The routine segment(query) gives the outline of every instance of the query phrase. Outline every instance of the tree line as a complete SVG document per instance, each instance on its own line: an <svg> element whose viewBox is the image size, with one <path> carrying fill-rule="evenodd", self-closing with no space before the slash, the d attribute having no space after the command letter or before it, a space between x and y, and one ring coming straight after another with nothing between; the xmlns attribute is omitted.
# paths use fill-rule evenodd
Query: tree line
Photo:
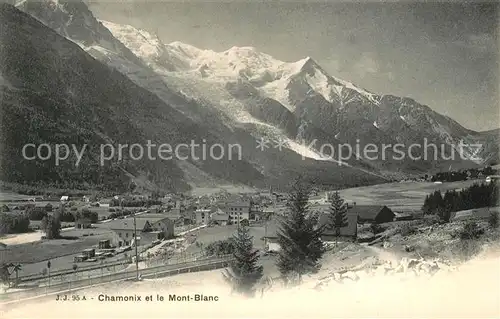
<svg viewBox="0 0 500 319"><path fill-rule="evenodd" d="M113 198L110 202L110 207L121 207L119 206L128 207L147 207L155 205L160 205L162 204L161 200L155 199L122 199L122 200Z"/></svg>
<svg viewBox="0 0 500 319"><path fill-rule="evenodd" d="M26 213L22 213L16 214L6 212L2 212L0 215L0 234L11 234L24 233L29 231L30 221L29 217Z"/></svg>
<svg viewBox="0 0 500 319"><path fill-rule="evenodd" d="M462 189L461 191L451 190L445 191L444 196L440 189L426 196L422 209L423 213L429 215L438 215L444 222L450 221L451 213L463 210L475 209L479 208L496 206L498 204L499 196L499 188L496 182L490 183L476 183L467 188Z"/></svg>
<svg viewBox="0 0 500 319"><path fill-rule="evenodd" d="M457 171L438 172L431 176L431 181L436 182L436 181L447 182L463 181L469 179L477 179L480 175L485 176L494 175L498 174L498 170L494 169L490 166L486 167L481 169L474 168ZM427 180L427 174L426 177Z"/></svg>
<svg viewBox="0 0 500 319"><path fill-rule="evenodd" d="M74 222L82 218L89 219L91 223L97 223L98 219L98 213L90 211L87 207L78 212L76 207L74 207L69 211L62 207L58 211L58 215L61 222ZM49 209L49 204L44 207L28 207L26 213L30 220L39 221L43 220L53 209L51 205Z"/></svg>

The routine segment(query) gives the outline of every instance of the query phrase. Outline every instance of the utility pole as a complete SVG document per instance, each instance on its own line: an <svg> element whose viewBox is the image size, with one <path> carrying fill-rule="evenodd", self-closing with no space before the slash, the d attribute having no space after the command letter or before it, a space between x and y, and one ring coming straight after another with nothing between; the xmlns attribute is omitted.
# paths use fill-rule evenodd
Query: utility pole
<svg viewBox="0 0 500 319"><path fill-rule="evenodd" d="M50 271L51 267L51 263L50 259L47 263L48 275L48 286L50 289L50 282L51 276Z"/></svg>
<svg viewBox="0 0 500 319"><path fill-rule="evenodd" d="M137 238L136 218L135 213L134 212L133 218L134 222L134 238L135 254L136 272L136 279L139 280L139 267L138 262L139 264L138 257Z"/></svg>

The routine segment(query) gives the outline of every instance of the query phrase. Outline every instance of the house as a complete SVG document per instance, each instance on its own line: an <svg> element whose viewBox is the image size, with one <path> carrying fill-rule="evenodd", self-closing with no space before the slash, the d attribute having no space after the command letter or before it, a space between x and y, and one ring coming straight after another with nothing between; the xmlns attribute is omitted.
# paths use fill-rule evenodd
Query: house
<svg viewBox="0 0 500 319"><path fill-rule="evenodd" d="M216 209L218 210L216 211L210 215L210 222L217 225L227 225L229 222L229 215L221 210L220 209Z"/></svg>
<svg viewBox="0 0 500 319"><path fill-rule="evenodd" d="M179 221L183 224L181 225L192 225L196 224L196 216L195 211L191 206L183 211L181 215L182 215Z"/></svg>
<svg viewBox="0 0 500 319"><path fill-rule="evenodd" d="M394 212L395 216L394 220L397 221L405 221L412 220L415 218L414 215L408 212Z"/></svg>
<svg viewBox="0 0 500 319"><path fill-rule="evenodd" d="M276 213L276 210L273 208L267 207L263 207L258 211L254 212L254 219L252 220L257 221L266 220L272 216Z"/></svg>
<svg viewBox="0 0 500 319"><path fill-rule="evenodd" d="M249 220L250 218L251 205L250 201L233 201L235 202L230 202L226 204L225 211L229 216L229 223L232 224L237 224L243 220Z"/></svg>
<svg viewBox="0 0 500 319"><path fill-rule="evenodd" d="M350 207L349 207L348 211L354 211L358 216L358 223L382 223L391 222L394 220L395 216L394 212L386 206L368 205L355 205Z"/></svg>
<svg viewBox="0 0 500 319"><path fill-rule="evenodd" d="M152 214L148 213L146 214L136 215L136 220L145 219L149 221L154 232L160 232L160 239L166 238L169 239L174 237L175 221L170 218L164 214Z"/></svg>
<svg viewBox="0 0 500 319"><path fill-rule="evenodd" d="M268 251L278 251L281 249L277 241L279 229L279 219L275 218L265 223L265 233L264 237L265 245ZM357 237L357 231L358 215L353 211L348 211L347 216L347 226L340 228L339 238L343 240L355 240ZM336 237L336 232L334 228L328 226L330 223L330 214L324 210L319 212L318 227L325 227L321 236L322 241L333 241Z"/></svg>
<svg viewBox="0 0 500 319"><path fill-rule="evenodd" d="M212 204L212 202L210 198L206 197L200 197L195 201L195 205L196 205L198 209L208 209Z"/></svg>
<svg viewBox="0 0 500 319"><path fill-rule="evenodd" d="M208 224L210 220L210 216L211 210L209 209L198 209L195 211L196 219L196 224L206 225Z"/></svg>
<svg viewBox="0 0 500 319"><path fill-rule="evenodd" d="M75 229L86 229L91 228L92 224L90 219L86 217L81 217L75 220Z"/></svg>
<svg viewBox="0 0 500 319"><path fill-rule="evenodd" d="M98 246L99 249L110 249L111 247L111 245L110 240L100 240Z"/></svg>
<svg viewBox="0 0 500 319"><path fill-rule="evenodd" d="M177 220L181 218L182 216L181 202L180 201L176 201L175 207L174 207L169 211L167 213L170 219Z"/></svg>
<svg viewBox="0 0 500 319"><path fill-rule="evenodd" d="M62 196L60 199L61 202L67 202L69 200L69 196Z"/></svg>
<svg viewBox="0 0 500 319"><path fill-rule="evenodd" d="M346 213L347 225L339 229L339 237L343 239L355 240L357 237L357 231L358 217L357 213L351 210ZM326 241L330 241L335 240L336 236L336 229L331 227L331 215L325 211L319 214L318 226L324 227L324 230L322 234L322 240Z"/></svg>
<svg viewBox="0 0 500 319"><path fill-rule="evenodd" d="M137 245L146 245L152 243L153 241L165 238L170 238L174 237L174 222L164 215L160 216L147 216L150 215L157 215L155 214L142 214L135 217L135 226L137 230ZM134 217L126 217L128 218L114 220L103 224L103 226L113 231L117 236L113 240L113 245L118 247L135 245L133 241L134 237Z"/></svg>

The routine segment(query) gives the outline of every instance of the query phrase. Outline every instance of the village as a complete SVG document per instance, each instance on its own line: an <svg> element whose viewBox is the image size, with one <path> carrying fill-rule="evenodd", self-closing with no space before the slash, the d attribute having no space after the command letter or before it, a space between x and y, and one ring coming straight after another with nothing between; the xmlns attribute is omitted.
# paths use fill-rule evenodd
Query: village
<svg viewBox="0 0 500 319"><path fill-rule="evenodd" d="M2 206L2 216L23 216L30 219L24 230L0 238L2 261L17 268L10 272L10 279L18 289L31 284L50 285L48 277L61 274L61 281L68 274L85 276L123 271L135 266L144 268L165 264L192 262L208 255L220 254L224 242L233 235L239 226L249 226L256 247L270 264L274 263L273 256L280 248L277 242L280 218L287 216L287 193L273 191L270 187L267 191L239 193L231 193L225 190L200 196L181 194L136 194L118 195L108 198L100 198L94 195L85 195L81 197L63 195L59 198L29 197L13 199ZM397 225L405 222L424 218L422 207L424 197L436 189L447 190L457 190L485 180L469 179L455 182L408 181L341 190L342 197L346 199L347 211L347 223L341 227L340 234L343 238L359 242L369 242L375 239L374 225ZM320 228L329 222L329 213L333 191L320 191L312 188L309 202L311 212L317 215ZM48 222L56 214L60 220L59 228L54 235ZM325 228L322 238L326 241L333 241L333 229ZM466 218L468 214L456 213L450 219ZM490 211L473 213L486 216ZM486 182L491 181L492 177L488 176Z"/></svg>

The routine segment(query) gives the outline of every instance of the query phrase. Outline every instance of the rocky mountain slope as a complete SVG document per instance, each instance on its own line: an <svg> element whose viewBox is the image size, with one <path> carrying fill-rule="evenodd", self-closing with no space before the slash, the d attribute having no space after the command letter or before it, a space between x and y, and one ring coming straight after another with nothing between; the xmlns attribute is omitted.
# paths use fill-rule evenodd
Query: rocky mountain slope
<svg viewBox="0 0 500 319"><path fill-rule="evenodd" d="M145 146L149 139L153 144L168 143L172 145L194 142L225 145L206 129L183 115L149 91L135 84L123 74L97 61L75 44L26 14L9 5L2 4L0 8L0 24L2 31L0 35L1 120L1 179L14 182L47 183L71 188L94 186L109 189L124 190L131 178L140 179L152 186L181 190L190 188L181 166L189 165L208 174L215 180L230 180L236 183L252 183L264 178L248 161L212 160L198 161L162 160L153 152L154 161L146 156L136 159L125 148L121 161L116 153L113 159L100 166L101 144L126 145L137 143ZM88 147L79 166L75 166L74 155L58 165L55 161L54 154L47 160L27 160L22 155L22 148L27 143L39 144L46 143L51 144L53 153L56 143L74 145L80 150L86 143Z"/></svg>
<svg viewBox="0 0 500 319"><path fill-rule="evenodd" d="M290 150L270 149L266 154L255 148L254 123L231 125L223 115L199 101L195 101L173 91L147 66L132 57L130 51L117 43L109 46L116 49L105 55L95 54L103 48L98 43L102 37L94 36L82 42L70 41L30 16L8 5L2 5L2 58L0 72L2 99L2 180L42 184L48 183L63 187L96 187L110 189L125 189L131 180L150 188L159 187L167 189L185 190L194 186L211 186L223 184L243 184L260 187L288 182L299 173L317 179L319 183L332 185L346 182L353 185L379 182L384 180L372 172L348 167L338 168L338 164L329 162L319 163L311 159L302 160L300 155ZM104 143L139 144L145 146L148 140L157 145L167 143L174 146L183 143L221 144L225 150L229 149L228 143L239 144L243 156L239 159L239 154L219 160L208 157L204 160L166 160L133 159L125 153L122 161L108 161L102 168L99 164L99 145ZM53 158L45 161L23 159L21 152L23 145L27 143L48 143L53 146L58 143L73 144L80 149L86 143L89 147L79 166L75 167L71 157L57 166ZM70 30L80 30L65 24L64 33L67 37ZM74 17L59 21L82 21ZM64 10L71 12L65 5ZM75 34L81 39L85 37Z"/></svg>

